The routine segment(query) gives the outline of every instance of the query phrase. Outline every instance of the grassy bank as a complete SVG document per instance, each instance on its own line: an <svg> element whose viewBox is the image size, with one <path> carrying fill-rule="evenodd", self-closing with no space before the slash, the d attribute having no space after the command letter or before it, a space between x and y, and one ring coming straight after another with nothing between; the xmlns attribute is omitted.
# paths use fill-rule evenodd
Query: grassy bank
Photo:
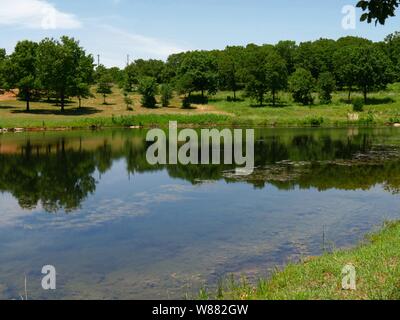
<svg viewBox="0 0 400 320"><path fill-rule="evenodd" d="M107 104L103 105L103 97L96 95L90 99L84 101L83 108L79 109L77 101L71 100L67 105L65 112L61 113L59 108L55 102L40 101L31 103L31 112L25 112L25 103L11 96L0 96L0 128L71 128L96 126L101 127L132 126L165 126L172 120L178 121L181 125L218 125L254 127L259 126L291 126L295 127L316 126L328 127L343 126L377 126L400 123L400 84L389 85L387 90L371 94L368 104L364 106L364 111L359 113L357 121L348 121L349 114L353 113L352 105L347 103L347 93L343 92L335 93L331 105L320 105L317 96L313 106L305 106L294 103L289 93L279 93L279 105L274 107L269 104L261 107L255 106L253 101L247 98L234 102L228 102L226 97L233 94L226 92L221 92L211 98L208 105L195 105L190 109L182 109L180 97L175 97L172 101L170 107L149 109L141 107L139 95L133 95L134 105L133 110L127 110L120 90L115 89L113 94L107 98ZM357 93L352 98L361 97ZM242 92L237 94L242 97Z"/></svg>
<svg viewBox="0 0 400 320"><path fill-rule="evenodd" d="M394 84L388 86L387 90L370 94L368 103L364 106L364 110L358 113L359 120L355 121L349 121L349 114L353 113L353 105L348 103L348 93L344 92L338 92L333 95L332 103L327 105L321 104L320 103L316 94L314 95L315 103L309 106L305 106L294 103L290 94L286 93L279 93L279 104L275 107L269 104L262 107L257 106L254 101L244 98L240 101L236 102L227 102L227 96L233 94L224 92L219 93L210 100L210 104L215 106L219 111L235 115L232 119L233 123L258 126L320 126L325 127L346 126L350 125L357 126L378 126L391 124L400 122L400 84ZM352 93L352 99L362 99L362 95L358 93Z"/></svg>
<svg viewBox="0 0 400 320"><path fill-rule="evenodd" d="M292 264L274 274L269 280L260 280L256 287L243 282L239 284L231 282L225 284L215 296L202 292L200 299L216 298L221 299L250 300L322 300L363 299L396 299L400 299L400 252L399 248L400 238L400 222L387 223L381 231L370 235L364 243L353 249L337 251L315 258L310 258L299 264ZM351 263L357 270L357 291L342 291L342 270L344 266Z"/></svg>

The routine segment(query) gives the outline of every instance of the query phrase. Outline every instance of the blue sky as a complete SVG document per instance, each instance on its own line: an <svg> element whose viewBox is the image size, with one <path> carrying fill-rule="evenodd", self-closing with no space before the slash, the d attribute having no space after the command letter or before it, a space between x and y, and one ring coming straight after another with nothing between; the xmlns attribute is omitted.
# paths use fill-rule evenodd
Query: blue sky
<svg viewBox="0 0 400 320"><path fill-rule="evenodd" d="M353 5L357 0L173 0L99 0L95 1L83 0L0 0L0 47L6 48L10 52L17 41L23 39L39 40L46 36L55 37L65 34L77 38L88 51L95 55L100 54L102 62L109 66L124 66L126 59L126 54L130 54L132 58L158 58L165 59L169 54L183 50L223 48L227 45L244 45L248 43L274 43L287 39L299 41L313 40L322 37L335 39L347 35L358 35L374 40L382 40L387 34L400 29L400 17L391 19L386 26L376 26L357 22L355 30L344 30L341 23L343 18L342 9L344 5Z"/></svg>

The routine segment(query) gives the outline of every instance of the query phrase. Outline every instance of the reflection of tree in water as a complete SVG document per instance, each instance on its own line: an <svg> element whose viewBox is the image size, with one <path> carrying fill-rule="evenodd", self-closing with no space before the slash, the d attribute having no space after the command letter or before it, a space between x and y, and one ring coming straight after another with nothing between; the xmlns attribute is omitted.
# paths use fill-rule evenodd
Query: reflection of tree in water
<svg viewBox="0 0 400 320"><path fill-rule="evenodd" d="M165 165L151 166L146 159L146 150L149 145L145 140L145 135L136 136L121 136L116 145L113 137L102 137L96 147L90 149L85 144L85 139L81 138L79 147L66 147L68 139L61 138L51 143L34 144L28 139L16 154L0 154L0 191L9 192L17 199L22 208L32 209L41 203L46 211L53 212L63 209L68 212L77 209L88 195L95 192L96 187L95 172L103 174L111 169L114 161L124 159L129 174L166 170L171 177L185 180L193 184L206 180L222 180L232 183L240 181L250 183L259 189L270 183L280 189L287 190L297 187L324 190L335 188L347 190L368 189L380 183L390 192L400 192L400 157L395 159L391 158L373 162L353 161L356 154L369 152L372 148L372 138L365 134L349 137L332 137L328 135L311 135L261 136L257 138L255 153L257 170L253 176L240 178L226 176L226 170L232 170L236 166L214 165ZM287 164L285 160L290 160L292 164Z"/></svg>
<svg viewBox="0 0 400 320"><path fill-rule="evenodd" d="M67 211L71 211L78 208L87 195L94 192L96 183L92 175L95 169L95 163L91 154L84 151L65 150L65 140L61 140L55 145L48 145L45 151L31 145L30 141L22 148L20 154L6 155L0 155L0 190L10 192L18 201L22 208L31 209L35 208L40 202L45 210L51 212L55 212L63 208Z"/></svg>

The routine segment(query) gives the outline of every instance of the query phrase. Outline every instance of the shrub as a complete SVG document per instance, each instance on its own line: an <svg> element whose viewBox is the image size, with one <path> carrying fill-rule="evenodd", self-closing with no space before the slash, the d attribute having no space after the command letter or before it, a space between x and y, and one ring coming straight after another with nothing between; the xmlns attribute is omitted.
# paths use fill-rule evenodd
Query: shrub
<svg viewBox="0 0 400 320"><path fill-rule="evenodd" d="M315 80L312 75L309 71L302 68L298 68L292 75L289 80L289 88L292 93L294 101L306 105L312 104L313 102L312 92L314 89L315 84Z"/></svg>
<svg viewBox="0 0 400 320"><path fill-rule="evenodd" d="M371 125L375 123L375 119L374 114L370 111L369 111L366 117L359 120L359 123L363 125Z"/></svg>
<svg viewBox="0 0 400 320"><path fill-rule="evenodd" d="M124 98L124 101L126 105L126 109L129 111L133 111L133 103L134 103L132 98L128 95L126 94Z"/></svg>
<svg viewBox="0 0 400 320"><path fill-rule="evenodd" d="M356 112L363 112L364 107L364 103L363 99L359 98L355 99L354 98L353 105L353 111Z"/></svg>
<svg viewBox="0 0 400 320"><path fill-rule="evenodd" d="M158 86L155 78L151 77L145 77L141 79L140 78L138 90L139 92L142 96L141 102L144 107L148 108L152 108L156 107L157 102L155 97L158 92Z"/></svg>
<svg viewBox="0 0 400 320"><path fill-rule="evenodd" d="M189 97L184 97L182 101L182 107L183 109L187 109L191 108L191 104L190 99Z"/></svg>
<svg viewBox="0 0 400 320"><path fill-rule="evenodd" d="M306 125L310 125L314 127L318 127L322 125L324 122L324 118L322 117L310 117L312 118L308 118L305 122Z"/></svg>
<svg viewBox="0 0 400 320"><path fill-rule="evenodd" d="M170 105L170 101L173 97L173 91L171 86L167 84L165 84L161 86L161 102L163 107L167 107Z"/></svg>
<svg viewBox="0 0 400 320"><path fill-rule="evenodd" d="M332 94L335 89L336 85L336 81L333 75L329 72L325 72L320 74L318 81L318 91L320 100L322 104L327 104L331 103L332 99Z"/></svg>

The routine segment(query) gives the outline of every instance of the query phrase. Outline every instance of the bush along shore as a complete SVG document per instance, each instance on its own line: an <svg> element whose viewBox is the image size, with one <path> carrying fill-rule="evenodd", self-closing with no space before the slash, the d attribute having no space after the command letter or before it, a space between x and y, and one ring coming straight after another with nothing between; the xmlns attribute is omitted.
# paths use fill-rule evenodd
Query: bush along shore
<svg viewBox="0 0 400 320"><path fill-rule="evenodd" d="M274 273L270 279L260 279L256 285L251 285L244 280L240 281L224 281L219 287L215 294L202 289L199 299L204 300L211 299L256 300L369 300L400 300L400 251L398 247L400 240L400 222L387 222L381 230L368 236L365 241L356 248L336 251L317 257L308 258L298 264L290 264L281 271ZM342 285L344 276L343 271L344 266L353 266L355 271L355 290L344 290Z"/></svg>

